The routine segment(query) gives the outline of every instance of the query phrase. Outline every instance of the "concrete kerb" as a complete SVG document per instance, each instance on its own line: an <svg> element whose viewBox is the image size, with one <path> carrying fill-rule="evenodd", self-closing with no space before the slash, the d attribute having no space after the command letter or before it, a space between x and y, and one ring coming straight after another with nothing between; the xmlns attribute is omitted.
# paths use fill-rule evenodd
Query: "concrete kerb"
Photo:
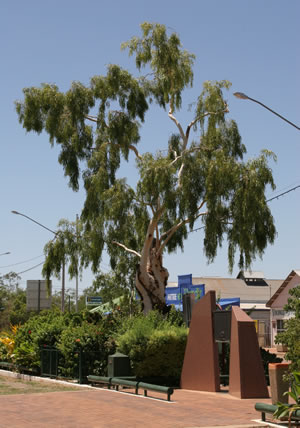
<svg viewBox="0 0 300 428"><path fill-rule="evenodd" d="M89 385L74 383L66 381L48 378L47 377L43 377L28 375L24 374L1 369L0 370L0 376L9 377L28 381L45 382L59 384L67 386L72 386L80 388L83 388L96 389Z"/></svg>
<svg viewBox="0 0 300 428"><path fill-rule="evenodd" d="M77 388L83 388L87 389L98 390L116 393L120 393L120 392L113 389L109 389L105 388L97 387L85 384L80 384L66 381L44 377L35 376L18 373L0 369L0 376L11 377L23 380L58 384L66 386L73 386ZM146 397L141 394L137 394L126 392L122 390L121 392L122 394L126 394L133 397L146 399L147 400L153 400L158 401L169 404L175 404L177 401L168 401L160 398L148 396Z"/></svg>
<svg viewBox="0 0 300 428"><path fill-rule="evenodd" d="M271 426L267 424L263 425L255 425L252 424L248 425L219 425L218 428L261 428L263 426L267 427ZM184 427L187 428L212 428L211 426L209 427Z"/></svg>
<svg viewBox="0 0 300 428"><path fill-rule="evenodd" d="M258 424L252 425L254 424L246 425L234 425L218 426L218 428L262 428L262 426L269 427L271 427L272 426L266 423L264 423L257 425ZM193 426L195 427L184 427L187 428L212 428L211 426L205 427L197 427ZM283 428L282 426L279 428ZM278 427L278 425L275 426Z"/></svg>

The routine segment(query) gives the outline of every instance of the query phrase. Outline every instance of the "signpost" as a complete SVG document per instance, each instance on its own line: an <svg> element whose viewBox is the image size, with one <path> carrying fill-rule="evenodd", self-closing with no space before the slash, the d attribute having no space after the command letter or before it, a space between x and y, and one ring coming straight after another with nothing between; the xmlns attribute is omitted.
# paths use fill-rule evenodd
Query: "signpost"
<svg viewBox="0 0 300 428"><path fill-rule="evenodd" d="M27 309L28 311L33 310L38 311L45 309L50 309L51 305L51 287L52 285L50 280L50 290L48 294L46 282L45 280L27 280L27 286L26 295Z"/></svg>
<svg viewBox="0 0 300 428"><path fill-rule="evenodd" d="M86 306L94 306L101 305L102 303L102 298L99 296L86 296Z"/></svg>
<svg viewBox="0 0 300 428"><path fill-rule="evenodd" d="M166 305L174 305L176 309L183 310L182 301L183 303L183 295L188 294L194 294L196 301L203 297L205 293L205 284L195 285L192 284L192 275L190 274L188 275L182 275L178 276L178 287L166 287L165 291L166 299Z"/></svg>

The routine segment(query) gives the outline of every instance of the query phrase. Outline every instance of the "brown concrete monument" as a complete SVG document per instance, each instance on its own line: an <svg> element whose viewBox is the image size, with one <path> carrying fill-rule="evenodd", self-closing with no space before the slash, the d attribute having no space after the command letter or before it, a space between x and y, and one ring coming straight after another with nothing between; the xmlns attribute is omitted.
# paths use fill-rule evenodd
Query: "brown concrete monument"
<svg viewBox="0 0 300 428"><path fill-rule="evenodd" d="M269 396L263 367L262 360L256 333L254 322L243 310L233 305L232 310L231 329L230 352L229 387L230 394L240 398L268 398Z"/></svg>
<svg viewBox="0 0 300 428"><path fill-rule="evenodd" d="M194 305L185 354L181 378L181 389L198 390L214 392L220 390L220 385L218 361L218 352L217 345L214 340L213 329L213 313L216 309L216 300L214 291L210 291Z"/></svg>
<svg viewBox="0 0 300 428"><path fill-rule="evenodd" d="M181 376L181 388L185 389L194 390L216 392L220 390L220 380L218 356L218 349L215 337L213 319L213 312L216 311L216 299L214 291L210 291L194 305ZM259 347L254 322L247 314L238 307L233 306L231 317L230 358L229 383L229 393L239 398L266 398L269 396Z"/></svg>

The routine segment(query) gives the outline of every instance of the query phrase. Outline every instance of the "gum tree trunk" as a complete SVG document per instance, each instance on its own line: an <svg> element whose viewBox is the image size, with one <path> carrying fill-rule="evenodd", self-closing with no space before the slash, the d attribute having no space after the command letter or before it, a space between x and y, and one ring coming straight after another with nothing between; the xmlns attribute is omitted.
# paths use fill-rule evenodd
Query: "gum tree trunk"
<svg viewBox="0 0 300 428"><path fill-rule="evenodd" d="M146 314L151 310L156 308L164 313L167 312L167 306L165 302L165 288L167 284L169 273L167 269L162 266L162 256L157 253L156 242L154 238L151 244L152 244L148 252L148 256L145 263L142 256L141 263L137 266L136 281L136 287L141 298L143 307L143 312Z"/></svg>

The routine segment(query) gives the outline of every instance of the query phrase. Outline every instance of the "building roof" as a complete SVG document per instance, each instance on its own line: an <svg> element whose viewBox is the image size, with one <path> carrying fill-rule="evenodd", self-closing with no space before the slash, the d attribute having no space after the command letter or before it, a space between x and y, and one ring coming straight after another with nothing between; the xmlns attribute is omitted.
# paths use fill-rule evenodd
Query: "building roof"
<svg viewBox="0 0 300 428"><path fill-rule="evenodd" d="M192 277L192 284L194 285L205 284L205 293L214 290L218 298L230 298L239 297L241 302L241 303L254 304L265 304L281 285L284 279L264 279L264 285L249 285L242 279L238 279L218 277ZM176 287L178 282L169 282L168 286Z"/></svg>
<svg viewBox="0 0 300 428"><path fill-rule="evenodd" d="M263 272L261 271L240 271L237 277L239 279L265 279L265 276Z"/></svg>
<svg viewBox="0 0 300 428"><path fill-rule="evenodd" d="M266 305L267 307L271 307L271 306L277 298L290 282L293 277L297 275L300 277L300 270L292 270L290 274L287 277L282 283L279 288L278 287L267 302Z"/></svg>

